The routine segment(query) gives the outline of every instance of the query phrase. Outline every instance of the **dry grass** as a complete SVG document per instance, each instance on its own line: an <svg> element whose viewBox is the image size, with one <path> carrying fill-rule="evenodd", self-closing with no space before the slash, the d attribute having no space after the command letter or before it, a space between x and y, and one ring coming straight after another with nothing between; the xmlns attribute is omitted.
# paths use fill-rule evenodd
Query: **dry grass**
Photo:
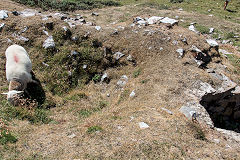
<svg viewBox="0 0 240 160"><path fill-rule="evenodd" d="M29 52L30 56L33 61L35 74L40 80L47 97L51 97L52 101L56 102L56 107L50 109L52 122L45 124L31 124L27 121L14 119L10 123L9 129L16 134L18 141L14 144L0 146L0 159L124 159L199 159L239 159L239 144L235 142L229 142L219 133L204 126L190 122L177 111L187 100L184 94L184 90L197 80L210 81L208 75L202 70L193 65L183 65L184 62L188 62L192 56L188 51L184 59L179 59L176 50L179 46L187 50L192 44L196 45L201 49L207 49L205 37L194 34L179 26L175 26L169 30L165 25L149 26L145 28L134 28L139 34L134 33L129 25L132 21L132 17L139 16L156 15L156 10L137 8L130 6L97 10L101 16L92 18L91 12L76 11L86 16L87 21L92 21L102 26L103 30L99 33L92 28L82 26L78 27L74 33L78 31L91 31L91 36L102 41L103 45L111 47L114 52L120 51L127 55L130 54L136 59L137 67L129 63L105 70L111 76L110 84L89 82L88 85L79 86L63 95L54 95L48 90L44 81L44 70L39 69L38 62L43 59L43 53L37 50L34 46L40 46L46 37L41 32L42 28L40 17L31 18L20 21L20 17L12 17L6 20L6 24L16 30L20 29L27 23L30 27L29 31L23 35L33 39L31 44L22 44ZM6 91L7 84L4 70L5 58L1 57L0 64L1 68L0 73L1 91ZM116 86L118 79L124 74L128 76L129 80L123 90ZM0 34L1 39L11 38L11 30L5 30ZM127 27L117 35L109 36L119 25ZM2 40L0 52L3 53L9 44ZM140 129L138 123L143 121L150 126L146 129ZM180 34L188 39L188 45L181 44ZM157 15L168 15L173 13L158 10ZM161 106L170 110L175 114L170 115L162 110ZM129 95L133 89L136 93L136 97L130 99ZM145 29L155 31L151 36L146 34ZM61 26L65 23L54 20L55 25ZM172 44L173 39L179 41L178 47ZM119 17L127 17L125 22L120 22ZM2 9L6 8L8 1L4 0ZM10 5L9 10L18 7L18 5ZM219 139L221 143L215 143L213 139ZM171 36L171 41L163 40ZM108 21L117 23L109 25ZM123 10L130 14L124 15ZM229 144L232 148L225 148ZM1 100L6 98L1 96Z"/></svg>

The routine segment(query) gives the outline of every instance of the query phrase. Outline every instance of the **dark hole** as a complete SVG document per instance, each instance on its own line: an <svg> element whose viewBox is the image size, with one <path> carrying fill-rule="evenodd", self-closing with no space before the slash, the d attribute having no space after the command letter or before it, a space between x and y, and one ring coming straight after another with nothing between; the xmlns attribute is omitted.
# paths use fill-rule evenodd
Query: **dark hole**
<svg viewBox="0 0 240 160"><path fill-rule="evenodd" d="M222 93L217 94L213 94L211 93L206 95L201 98L200 104L205 107L205 108L209 114L213 122L215 127L234 131L240 133L240 94L235 94L231 93L231 89L227 91Z"/></svg>

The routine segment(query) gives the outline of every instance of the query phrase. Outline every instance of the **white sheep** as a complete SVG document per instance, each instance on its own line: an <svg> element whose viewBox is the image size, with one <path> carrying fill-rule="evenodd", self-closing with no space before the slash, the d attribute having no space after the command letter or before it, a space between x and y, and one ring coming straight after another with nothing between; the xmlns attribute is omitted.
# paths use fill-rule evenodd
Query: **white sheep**
<svg viewBox="0 0 240 160"><path fill-rule="evenodd" d="M27 83L32 82L36 83L37 82L32 79L31 71L32 69L32 64L28 54L26 50L22 47L18 45L10 45L12 46L8 47L5 53L6 59L6 77L9 82L9 91L8 93L4 93L2 94L7 94L7 98L12 104L14 100L13 98L18 94L21 93L26 89L27 85Z"/></svg>

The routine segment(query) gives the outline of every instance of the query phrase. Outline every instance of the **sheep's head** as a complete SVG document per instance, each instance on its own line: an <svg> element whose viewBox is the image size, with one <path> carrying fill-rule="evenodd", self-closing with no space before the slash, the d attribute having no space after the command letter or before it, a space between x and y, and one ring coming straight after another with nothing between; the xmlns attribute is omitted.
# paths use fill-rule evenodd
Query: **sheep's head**
<svg viewBox="0 0 240 160"><path fill-rule="evenodd" d="M10 103L14 104L14 97L15 99L18 95L19 94L24 92L24 91L10 90L10 91L6 93L1 93L7 95L7 99Z"/></svg>

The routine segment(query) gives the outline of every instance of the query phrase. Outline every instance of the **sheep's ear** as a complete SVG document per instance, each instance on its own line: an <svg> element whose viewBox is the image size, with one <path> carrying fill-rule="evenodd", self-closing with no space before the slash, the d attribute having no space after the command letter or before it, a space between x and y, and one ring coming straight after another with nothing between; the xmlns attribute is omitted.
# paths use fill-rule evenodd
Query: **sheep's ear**
<svg viewBox="0 0 240 160"><path fill-rule="evenodd" d="M2 93L0 94L7 95L8 95L8 93Z"/></svg>

